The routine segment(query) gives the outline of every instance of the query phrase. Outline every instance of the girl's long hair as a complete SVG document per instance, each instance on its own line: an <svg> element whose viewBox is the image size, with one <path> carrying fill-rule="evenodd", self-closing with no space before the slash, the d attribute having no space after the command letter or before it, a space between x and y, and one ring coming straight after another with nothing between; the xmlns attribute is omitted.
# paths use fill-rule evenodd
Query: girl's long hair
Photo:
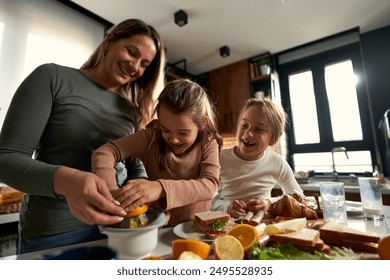
<svg viewBox="0 0 390 280"><path fill-rule="evenodd" d="M179 114L190 111L194 122L200 129L196 140L201 142L202 147L212 139L217 137L218 130L215 111L211 101L207 93L201 86L196 83L186 79L182 79L168 82L159 96L155 112L158 117L160 107L163 106L174 114ZM165 156L169 149L168 146L162 138L160 130L159 134L160 150L160 158L159 160L161 168L165 166L164 161Z"/></svg>
<svg viewBox="0 0 390 280"><path fill-rule="evenodd" d="M160 80L163 79L165 63L166 63L165 51L159 34L153 27L138 19L129 19L117 24L109 33L113 35L110 39L106 38L97 48L87 61L82 65L81 69L92 69L97 67L101 67L110 42L114 42L122 39L126 39L136 35L145 35L152 39L155 45L157 51L154 58L141 77L134 81L122 85L119 89L119 93L122 97L126 98L135 109L138 120L138 124L143 127L151 120L154 106L158 92L157 86Z"/></svg>

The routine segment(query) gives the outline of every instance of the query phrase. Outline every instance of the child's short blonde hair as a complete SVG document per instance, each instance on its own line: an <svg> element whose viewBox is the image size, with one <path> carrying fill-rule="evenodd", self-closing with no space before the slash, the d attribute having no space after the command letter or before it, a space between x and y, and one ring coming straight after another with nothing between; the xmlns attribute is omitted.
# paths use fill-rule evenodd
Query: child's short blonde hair
<svg viewBox="0 0 390 280"><path fill-rule="evenodd" d="M246 101L240 113L238 122L236 130L238 129L239 123L241 119L243 114L249 107L254 106L258 107L262 111L271 130L272 136L270 141L270 145L276 144L282 135L286 128L287 124L287 116L283 108L270 100L271 99L257 99L251 98Z"/></svg>

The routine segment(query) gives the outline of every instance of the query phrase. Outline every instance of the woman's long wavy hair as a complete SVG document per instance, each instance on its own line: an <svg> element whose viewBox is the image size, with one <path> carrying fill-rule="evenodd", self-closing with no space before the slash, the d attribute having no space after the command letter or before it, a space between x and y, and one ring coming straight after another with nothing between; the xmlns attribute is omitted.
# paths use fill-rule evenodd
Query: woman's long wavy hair
<svg viewBox="0 0 390 280"><path fill-rule="evenodd" d="M202 87L196 83L186 79L180 79L169 82L164 88L160 95L159 94L157 105L155 109L155 114L159 117L159 109L163 106L174 114L180 114L186 112L190 112L194 122L200 129L196 141L200 141L202 146L212 139L217 137L218 131L216 116L214 108L208 95ZM159 161L160 167L164 168L165 164L164 163L165 156L169 150L168 146L162 138L161 131L158 138L160 145L160 157Z"/></svg>
<svg viewBox="0 0 390 280"><path fill-rule="evenodd" d="M165 63L166 63L165 50L159 35L155 28L138 19L128 19L118 24L109 32L113 36L109 39L106 37L86 62L82 65L81 69L92 69L97 67L101 67L110 42L114 42L122 39L126 39L136 35L146 35L152 39L156 48L156 55L141 77L134 81L122 85L119 89L119 94L126 99L136 108L137 122L140 127L143 127L151 120L154 106L158 92L157 86L160 80L163 79Z"/></svg>

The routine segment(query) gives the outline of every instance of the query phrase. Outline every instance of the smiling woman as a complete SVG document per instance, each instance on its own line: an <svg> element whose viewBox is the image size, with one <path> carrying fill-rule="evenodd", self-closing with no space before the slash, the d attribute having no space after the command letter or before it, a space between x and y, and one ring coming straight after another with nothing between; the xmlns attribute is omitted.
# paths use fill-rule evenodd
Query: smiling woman
<svg viewBox="0 0 390 280"><path fill-rule="evenodd" d="M20 212L18 253L22 253L103 238L95 224L112 224L124 219L126 213L113 198L104 182L91 173L91 153L98 147L109 140L133 133L139 129L143 121L148 121L151 117L151 110L154 100L154 93L164 66L164 49L158 33L153 27L137 19L129 19L120 23L112 29L81 69L50 63L42 64L34 69L19 86L13 97L0 134L0 181L5 183L25 193ZM130 158L121 162L127 172L123 179L145 177L144 168L140 162ZM136 74L129 76L122 71L123 67L131 67L131 63L138 64L134 68ZM110 84L105 83L107 75L112 70L113 75L108 76ZM112 91L112 83L121 94ZM142 60L142 70L137 70ZM134 52L128 53L130 47Z"/></svg>

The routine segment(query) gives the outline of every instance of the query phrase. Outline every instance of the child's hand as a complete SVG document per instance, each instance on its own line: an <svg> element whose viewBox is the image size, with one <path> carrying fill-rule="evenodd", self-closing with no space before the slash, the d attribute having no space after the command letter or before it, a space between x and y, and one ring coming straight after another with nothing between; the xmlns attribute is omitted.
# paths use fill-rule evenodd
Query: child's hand
<svg viewBox="0 0 390 280"><path fill-rule="evenodd" d="M229 214L234 218L239 218L243 216L245 216L246 212L245 210L247 206L246 206L245 202L237 200L235 200L231 202L228 207L228 214Z"/></svg>
<svg viewBox="0 0 390 280"><path fill-rule="evenodd" d="M267 211L270 205L271 204L269 200L259 199L251 199L246 202L247 209L246 207L247 212L248 211L252 211L250 212L256 213L260 210L262 210L265 212Z"/></svg>
<svg viewBox="0 0 390 280"><path fill-rule="evenodd" d="M166 195L161 185L158 181L151 181L144 179L136 179L134 180L130 180L122 187L117 190L113 191L113 195L116 200L120 202L121 206L128 212L137 207L149 202L155 201Z"/></svg>

